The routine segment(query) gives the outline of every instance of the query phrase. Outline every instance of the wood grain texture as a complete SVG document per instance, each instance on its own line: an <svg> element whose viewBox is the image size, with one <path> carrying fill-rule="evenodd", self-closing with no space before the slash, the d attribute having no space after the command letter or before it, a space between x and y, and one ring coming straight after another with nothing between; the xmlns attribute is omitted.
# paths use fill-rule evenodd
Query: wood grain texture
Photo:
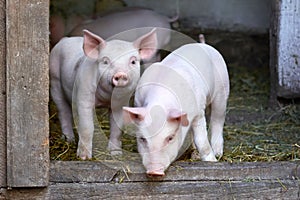
<svg viewBox="0 0 300 200"><path fill-rule="evenodd" d="M6 34L6 22L5 24L6 14L5 9L6 7L5 0L4 1L0 1L0 187L5 187L6 185L6 42L5 38Z"/></svg>
<svg viewBox="0 0 300 200"><path fill-rule="evenodd" d="M67 183L82 182L90 183L111 182L109 181L118 182L121 180L125 182L164 181L224 181L265 180L288 179L295 179L296 177L300 177L300 162L281 162L241 163L235 164L219 162L220 163L200 162L177 162L171 165L167 172L167 176L162 179L150 179L145 175L145 171L141 165L142 164L131 165L125 164L117 170L109 166L114 166L112 162L104 162L59 161L55 161L51 163L50 172L50 181L53 182ZM115 166L120 164L116 162Z"/></svg>
<svg viewBox="0 0 300 200"><path fill-rule="evenodd" d="M299 79L300 71L300 4L299 0L291 0L289 1L282 1L280 5L280 12L278 15L278 38L277 42L278 52L278 67L277 71L278 75L278 84L277 95L281 97L290 98L300 98L300 77Z"/></svg>
<svg viewBox="0 0 300 200"><path fill-rule="evenodd" d="M50 189L51 194L54 194L49 199L190 199L267 199L282 199L286 198L291 199L299 199L298 193L299 191L299 186L297 181L284 180L280 182L272 181L247 182L235 181L220 182L212 181L204 181L200 182L196 181L175 182L151 182L114 184L96 183L90 184L82 183L64 184L60 183L52 186Z"/></svg>
<svg viewBox="0 0 300 200"><path fill-rule="evenodd" d="M273 7L271 22L270 33L270 53L271 57L270 64L270 68L271 76L273 80L271 80L272 87L277 89L271 89L272 94L274 97L274 92L276 92L276 96L287 98L300 98L300 81L299 77L300 71L300 25L300 2L297 0L284 1L280 0L275 0L277 1L272 1Z"/></svg>
<svg viewBox="0 0 300 200"><path fill-rule="evenodd" d="M44 186L48 185L49 157L49 129L48 114L49 88L48 67L49 45L49 0L6 0L7 35L7 57L7 154L7 185L10 187L25 187Z"/></svg>
<svg viewBox="0 0 300 200"><path fill-rule="evenodd" d="M224 182L206 181L200 182L196 181L184 182L162 182L124 183L120 184L110 183L59 183L50 185L48 188L38 189L24 189L10 190L3 193L2 197L8 199L27 199L60 200L89 199L87 200L112 199L139 199L143 200L152 199L181 199L185 200L198 199L252 199L280 199L299 200L299 183L295 180L286 180L268 181L251 182L231 181Z"/></svg>
<svg viewBox="0 0 300 200"><path fill-rule="evenodd" d="M129 166L130 171L125 175L123 170L114 169L111 167L112 162L107 163L103 162L52 162L50 172L50 184L48 188L40 189L26 189L8 190L2 195L9 199L92 199L290 199L295 200L300 198L300 184L299 180L300 170L300 161L295 162L253 163L234 163L236 164L222 163L192 162L177 162L173 164L163 179L149 179L142 172L134 173L134 170L140 169L140 166Z"/></svg>
<svg viewBox="0 0 300 200"><path fill-rule="evenodd" d="M281 4L281 0L271 1L271 8L272 12L271 13L269 39L270 37L270 60L269 64L270 76L270 92L269 107L276 107L277 105L277 100L278 80L278 71L277 73L278 65L278 36L279 20L279 16L280 12L279 12Z"/></svg>

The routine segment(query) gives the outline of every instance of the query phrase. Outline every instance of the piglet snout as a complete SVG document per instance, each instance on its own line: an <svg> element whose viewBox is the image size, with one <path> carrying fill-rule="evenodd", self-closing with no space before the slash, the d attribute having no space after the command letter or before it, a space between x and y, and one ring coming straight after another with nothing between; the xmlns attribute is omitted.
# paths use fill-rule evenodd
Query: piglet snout
<svg viewBox="0 0 300 200"><path fill-rule="evenodd" d="M118 87L123 87L127 85L129 81L128 76L126 73L122 72L117 72L112 78L112 82L113 86Z"/></svg>
<svg viewBox="0 0 300 200"><path fill-rule="evenodd" d="M165 176L165 173L161 171L147 171L147 175L150 177L161 177Z"/></svg>
<svg viewBox="0 0 300 200"><path fill-rule="evenodd" d="M149 167L151 168L146 171L148 172L146 172L149 177L160 177L165 176L164 169L162 166L151 166L153 167Z"/></svg>

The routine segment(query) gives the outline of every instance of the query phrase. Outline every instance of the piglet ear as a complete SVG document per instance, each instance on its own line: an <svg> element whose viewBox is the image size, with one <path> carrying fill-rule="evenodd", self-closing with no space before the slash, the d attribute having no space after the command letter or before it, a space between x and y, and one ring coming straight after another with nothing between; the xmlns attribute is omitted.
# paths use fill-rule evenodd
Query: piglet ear
<svg viewBox="0 0 300 200"><path fill-rule="evenodd" d="M123 107L123 116L124 124L127 124L135 122L140 122L144 120L145 118L146 113L146 109L142 107Z"/></svg>
<svg viewBox="0 0 300 200"><path fill-rule="evenodd" d="M189 124L188 118L187 117L187 113L182 112L178 110L170 110L168 116L168 121L172 121L173 122L179 123L183 126L188 126Z"/></svg>
<svg viewBox="0 0 300 200"><path fill-rule="evenodd" d="M95 34L92 33L87 30L83 30L84 36L83 46L83 50L86 56L93 59L97 59L99 55L100 50L104 48L106 44L105 40L104 40L100 37Z"/></svg>
<svg viewBox="0 0 300 200"><path fill-rule="evenodd" d="M156 52L157 50L157 37L156 28L154 28L148 33L142 36L135 41L133 43L135 48L139 49L140 56L142 60L148 60L152 58Z"/></svg>

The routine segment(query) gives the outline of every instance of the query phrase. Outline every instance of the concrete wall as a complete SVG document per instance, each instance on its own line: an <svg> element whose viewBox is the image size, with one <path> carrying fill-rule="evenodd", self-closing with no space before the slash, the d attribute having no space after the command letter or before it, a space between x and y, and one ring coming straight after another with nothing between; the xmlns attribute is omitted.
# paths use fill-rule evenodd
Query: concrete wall
<svg viewBox="0 0 300 200"><path fill-rule="evenodd" d="M51 0L51 14L59 14L66 18L71 18L71 16L79 16L86 19L96 14L105 12L111 10L115 10L125 6L144 7L152 9L159 13L172 17L179 15L180 27L187 28L195 28L212 29L228 31L254 32L257 33L267 33L269 28L269 24L271 12L271 2L276 0L88 0L84 1L80 0Z"/></svg>
<svg viewBox="0 0 300 200"><path fill-rule="evenodd" d="M235 31L263 33L267 33L269 28L269 24L271 12L271 0L122 0L129 6L137 6L151 8L160 13L170 16L175 16L178 12L180 22L182 26L187 28L192 27L197 27L207 29L215 29L229 31Z"/></svg>

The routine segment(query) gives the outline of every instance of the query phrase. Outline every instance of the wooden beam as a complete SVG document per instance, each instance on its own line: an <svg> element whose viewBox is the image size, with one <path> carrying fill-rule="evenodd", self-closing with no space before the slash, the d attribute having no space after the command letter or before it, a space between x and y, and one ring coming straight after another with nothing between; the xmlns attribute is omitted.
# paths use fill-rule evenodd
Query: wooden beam
<svg viewBox="0 0 300 200"><path fill-rule="evenodd" d="M6 159L6 39L5 41L6 35L6 20L5 22L6 11L5 13L6 4L5 0L4 1L0 1L0 187L5 187L6 185L6 164L7 166Z"/></svg>
<svg viewBox="0 0 300 200"><path fill-rule="evenodd" d="M277 100L278 80L278 74L277 70L278 62L278 34L279 25L278 21L279 17L279 11L281 3L281 0L271 1L271 9L270 30L269 34L270 46L270 60L269 64L270 76L270 92L269 107L276 107L277 105Z"/></svg>
<svg viewBox="0 0 300 200"><path fill-rule="evenodd" d="M50 184L48 188L40 189L16 189L4 191L2 194L5 198L12 199L120 199L288 199L295 200L300 198L300 184L299 180L300 172L300 161L290 162L282 162L240 163L233 163L183 162L174 162L163 179L151 179L146 177L144 171L141 171L141 165L137 165L118 169L113 169L121 163L115 162L73 162L51 162L51 169ZM132 171L124 173L125 169Z"/></svg>
<svg viewBox="0 0 300 200"><path fill-rule="evenodd" d="M119 162L98 162L66 161L56 161L51 162L50 173L50 182L71 183L78 182L93 183L108 182L112 181L117 182L121 180L125 182L164 181L229 181L265 180L288 179L293 179L300 178L300 161L294 162L267 162L255 163L251 162L247 163L235 163L235 164L220 162L216 163L204 162L176 162L169 167L164 178L150 179L145 175L145 170L140 163L135 163L132 165L124 162L122 167Z"/></svg>
<svg viewBox="0 0 300 200"><path fill-rule="evenodd" d="M273 10L272 14L270 32L270 58L271 84L271 96L274 100L274 93L276 93L276 96L287 98L300 98L300 81L299 77L300 71L300 27L300 5L299 0L293 0L287 1L277 0L272 2L273 6Z"/></svg>
<svg viewBox="0 0 300 200"><path fill-rule="evenodd" d="M48 67L49 45L49 0L6 0L7 40L6 42L7 46L6 56L7 60L7 187L23 187L48 186L49 157L49 133L48 110L49 88Z"/></svg>
<svg viewBox="0 0 300 200"><path fill-rule="evenodd" d="M0 198L13 199L71 199L129 199L181 199L185 200L196 199L280 199L299 200L299 183L295 180L279 180L269 181L271 180L249 182L245 181L210 181L168 182L116 183L59 183L50 185L47 189L17 189L0 192Z"/></svg>

